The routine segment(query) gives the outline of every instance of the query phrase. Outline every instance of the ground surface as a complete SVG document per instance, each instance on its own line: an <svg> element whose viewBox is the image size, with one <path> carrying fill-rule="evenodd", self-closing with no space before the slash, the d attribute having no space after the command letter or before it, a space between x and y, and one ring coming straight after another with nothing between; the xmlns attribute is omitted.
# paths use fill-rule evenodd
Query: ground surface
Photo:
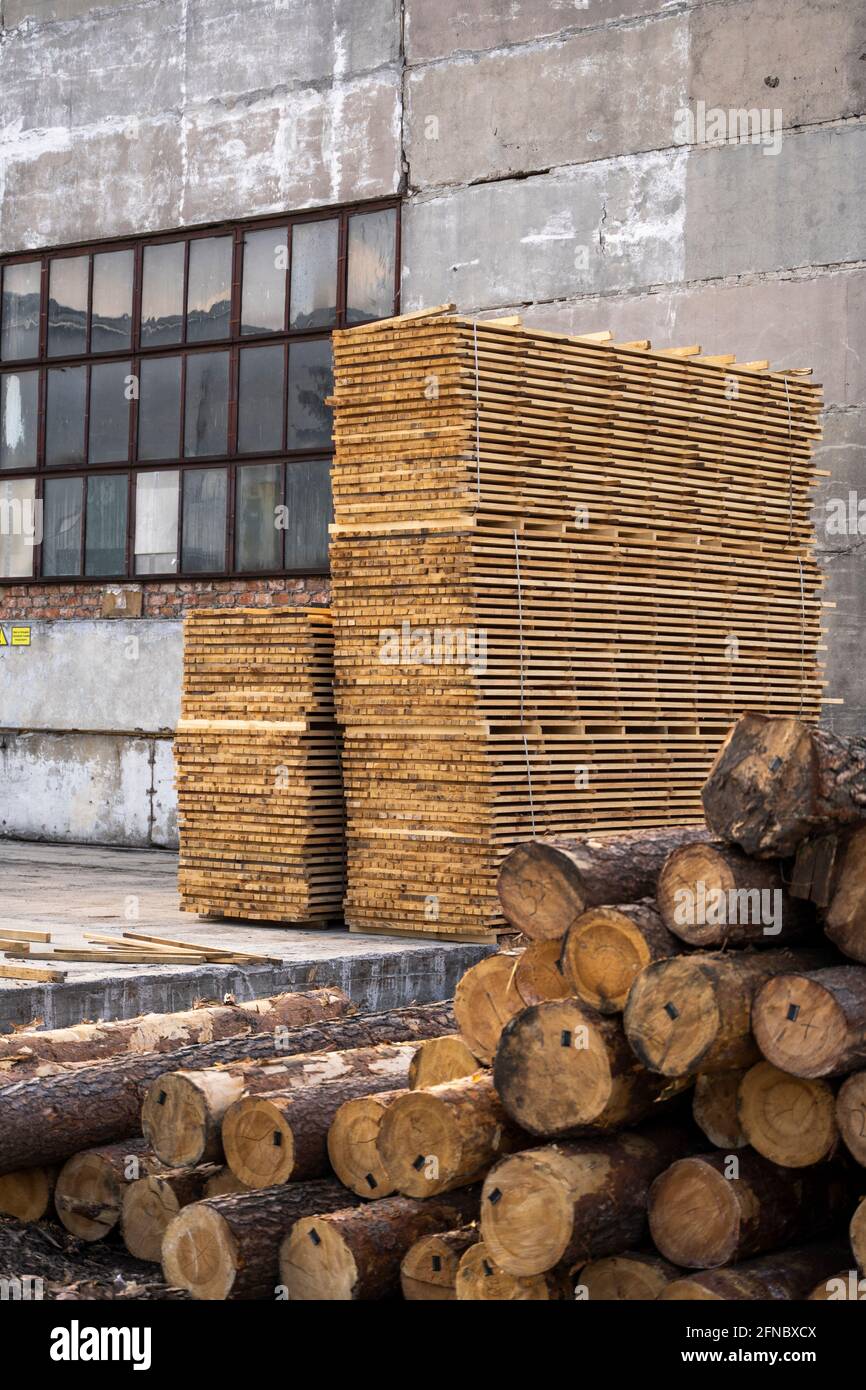
<svg viewBox="0 0 866 1390"><path fill-rule="evenodd" d="M17 1281L8 1291L7 1298L26 1300L118 1300L187 1299L183 1291L169 1288L164 1284L159 1266L137 1260L128 1254L115 1233L104 1242L85 1242L74 1237L58 1223L46 1220L29 1226L0 1215L0 1280Z"/></svg>

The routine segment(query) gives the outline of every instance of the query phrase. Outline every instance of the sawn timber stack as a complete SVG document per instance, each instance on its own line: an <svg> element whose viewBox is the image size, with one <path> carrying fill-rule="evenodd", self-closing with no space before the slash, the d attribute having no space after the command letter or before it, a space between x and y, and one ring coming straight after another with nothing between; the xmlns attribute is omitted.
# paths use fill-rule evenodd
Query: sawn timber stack
<svg viewBox="0 0 866 1390"><path fill-rule="evenodd" d="M435 311L335 333L335 517L331 549L337 709L345 740L349 875L346 915L350 928L486 938L502 923L495 892L496 868L511 846L531 838L700 822L700 788L726 728L747 708L817 719L820 705L818 569L811 555L810 505L821 393L798 374L772 373L686 350L665 352L521 329L515 321L479 322Z"/></svg>
<svg viewBox="0 0 866 1390"><path fill-rule="evenodd" d="M175 743L180 821L179 890L184 911L299 924L327 922L341 917L345 875L344 805L341 779L339 734L334 718L332 660L333 642L329 611L322 609L288 611L248 610L193 610L185 618L182 710Z"/></svg>

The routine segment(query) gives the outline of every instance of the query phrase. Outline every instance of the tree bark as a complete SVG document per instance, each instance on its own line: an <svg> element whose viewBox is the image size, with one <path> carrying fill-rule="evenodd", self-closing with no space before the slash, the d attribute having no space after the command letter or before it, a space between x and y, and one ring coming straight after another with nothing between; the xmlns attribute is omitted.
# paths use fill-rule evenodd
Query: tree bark
<svg viewBox="0 0 866 1390"><path fill-rule="evenodd" d="M837 869L832 879L831 894L824 917L826 935L845 955L860 963L866 963L866 824L843 837L837 837Z"/></svg>
<svg viewBox="0 0 866 1390"><path fill-rule="evenodd" d="M183 1208L168 1227L163 1240L162 1265L166 1283L185 1289L197 1300L223 1301L228 1300L274 1299L280 1282L279 1257L280 1244L301 1218L341 1210L355 1204L357 1200L335 1181L321 1180L308 1183L300 1183L195 1202Z"/></svg>
<svg viewBox="0 0 866 1390"><path fill-rule="evenodd" d="M836 1115L842 1138L849 1152L861 1166L866 1167L866 1071L860 1071L853 1074L843 1083L836 1099Z"/></svg>
<svg viewBox="0 0 866 1390"><path fill-rule="evenodd" d="M478 1189L465 1189L422 1201L396 1196L348 1210L300 1220L284 1241L280 1253L280 1276L291 1300L308 1301L372 1301L386 1298L399 1292L401 1264L409 1249L424 1235L448 1231L477 1217Z"/></svg>
<svg viewBox="0 0 866 1390"><path fill-rule="evenodd" d="M458 1229L422 1237L409 1248L401 1264L400 1277L403 1298L407 1301L455 1301L457 1297L455 1286L461 1256L480 1239L476 1224Z"/></svg>
<svg viewBox="0 0 866 1390"><path fill-rule="evenodd" d="M10 1173L0 1178L0 1215L11 1216L22 1222L35 1222L41 1220L48 1212L51 1206L57 1174L57 1168L37 1166Z"/></svg>
<svg viewBox="0 0 866 1390"><path fill-rule="evenodd" d="M460 1036L455 1034L429 1039L419 1045L409 1069L409 1087L414 1090L440 1084L473 1073L479 1069L479 1062Z"/></svg>
<svg viewBox="0 0 866 1390"><path fill-rule="evenodd" d="M747 1149L736 1155L717 1153L679 1159L654 1181L649 1196L649 1224L653 1242L663 1256L681 1267L704 1269L734 1263L793 1242L808 1240L836 1229L850 1210L854 1192L851 1176L829 1163L806 1170L783 1169Z"/></svg>
<svg viewBox="0 0 866 1390"><path fill-rule="evenodd" d="M714 835L739 845L747 854L760 858L791 856L806 837L866 818L866 739L846 739L793 718L747 713L732 727L711 769L702 794L707 823Z"/></svg>
<svg viewBox="0 0 866 1390"><path fill-rule="evenodd" d="M655 961L672 958L683 950L681 943L665 926L651 901L645 900L638 903L587 909L567 931L561 943L561 970L567 992L576 995L584 1004L603 1013L622 1013L631 987L639 973Z"/></svg>
<svg viewBox="0 0 866 1390"><path fill-rule="evenodd" d="M651 1126L639 1132L541 1147L504 1158L485 1178L481 1201L481 1233L497 1264L511 1274L537 1275L562 1263L574 1264L641 1246L647 1235L647 1196L651 1182L676 1159L694 1150L694 1139L683 1126Z"/></svg>
<svg viewBox="0 0 866 1390"><path fill-rule="evenodd" d="M222 1124L228 1110L244 1096L263 1096L273 1092L295 1091L356 1077L372 1082L369 1091L407 1082L409 1065L416 1050L415 1042L402 1042L314 1055L302 1054L262 1064L234 1065L219 1069L173 1072L158 1077L147 1090L142 1109L142 1128L154 1151L167 1166L179 1167L223 1160Z"/></svg>
<svg viewBox="0 0 866 1390"><path fill-rule="evenodd" d="M278 1027L293 1027L344 1016L352 1009L351 1002L342 990L329 988L284 994L237 1004L207 1006L174 1013L145 1015L126 1020L77 1025L69 1028L40 1031L35 1030L0 1036L0 1062L18 1062L21 1067L38 1058L60 1063L91 1061L127 1053L173 1053L183 1046L264 1032L271 1033Z"/></svg>
<svg viewBox="0 0 866 1390"><path fill-rule="evenodd" d="M388 1106L405 1092L401 1089L350 1100L341 1106L334 1117L328 1135L327 1144L330 1163L336 1175L345 1186L359 1197L376 1200L393 1195L396 1191L395 1185L379 1153L377 1144L380 1125Z"/></svg>
<svg viewBox="0 0 866 1390"><path fill-rule="evenodd" d="M263 1095L249 1094L231 1105L222 1120L222 1138L227 1162L236 1176L250 1188L257 1189L273 1186L289 1181L303 1181L329 1174L328 1133L339 1109L347 1101L379 1092L389 1080L396 1086L408 1079L408 1055L402 1065L380 1075L350 1075L335 1081Z"/></svg>
<svg viewBox="0 0 866 1390"><path fill-rule="evenodd" d="M743 1148L747 1142L740 1123L737 1109L739 1084L746 1072L745 1068L731 1071L702 1073L697 1076L693 1095L692 1112L694 1121L713 1146L729 1150Z"/></svg>
<svg viewBox="0 0 866 1390"><path fill-rule="evenodd" d="M424 1198L477 1182L500 1155L526 1145L530 1139L510 1120L494 1088L492 1077L486 1071L429 1089L408 1092L388 1106L380 1125L377 1146L382 1162L397 1190L404 1196Z"/></svg>
<svg viewBox="0 0 866 1390"><path fill-rule="evenodd" d="M657 877L667 855L678 845L707 837L701 826L641 830L605 835L537 840L515 847L504 860L499 873L498 892L506 920L533 940L559 939L588 907L634 902L655 893Z"/></svg>
<svg viewBox="0 0 866 1390"><path fill-rule="evenodd" d="M534 1006L517 1015L503 1031L493 1069L494 1086L510 1119L528 1133L542 1137L555 1137L581 1131L600 1131L628 1126L647 1116L660 1099L681 1089L645 1069L635 1057L624 1034L621 1018L597 1014L573 998Z"/></svg>
<svg viewBox="0 0 866 1390"><path fill-rule="evenodd" d="M577 1288L584 1290L583 1296L589 1301L654 1301L665 1286L681 1274L681 1270L655 1253L626 1251L587 1263L575 1273Z"/></svg>
<svg viewBox="0 0 866 1390"><path fill-rule="evenodd" d="M39 1164L54 1164L84 1149L108 1142L126 1139L141 1134L142 1091L162 1073L184 1069L200 1070L237 1061L274 1059L276 1042L272 1034L253 1035L179 1049L177 1053L129 1055L75 1068L70 1072L39 1080L18 1082L0 1089L0 1174ZM289 1030L280 1036L281 1050L288 1054L370 1046L386 1041L414 1041L455 1030L450 1004L433 1004L330 1021Z"/></svg>
<svg viewBox="0 0 866 1390"><path fill-rule="evenodd" d="M834 1154L838 1146L839 1138L834 1089L823 1080L800 1078L781 1071L770 1063L762 1060L745 1073L739 1086L738 1113L746 1140L760 1155L785 1168L803 1168L821 1162Z"/></svg>
<svg viewBox="0 0 866 1390"><path fill-rule="evenodd" d="M72 1234L85 1241L95 1241L103 1238L113 1229L120 1219L124 1194L129 1184L140 1177L159 1170L161 1166L143 1139L132 1139L123 1142L101 1146L73 1155L58 1173L54 1196L55 1209L61 1222Z"/></svg>
<svg viewBox="0 0 866 1390"><path fill-rule="evenodd" d="M497 1265L489 1249L482 1240L469 1247L461 1257L456 1280L456 1297L460 1301L561 1301L572 1297L572 1283L567 1265L531 1276L519 1276L507 1273Z"/></svg>
<svg viewBox="0 0 866 1390"><path fill-rule="evenodd" d="M143 1177L128 1184L123 1195L121 1217L121 1233L127 1249L135 1258L160 1264L163 1237L169 1224L183 1207L213 1194L210 1186L221 1171L217 1166L209 1164L193 1169L164 1170L159 1173Z"/></svg>
<svg viewBox="0 0 866 1390"><path fill-rule="evenodd" d="M524 1005L516 987L516 968L521 952L507 951L488 956L467 970L457 984L454 1001L454 1014L464 1042L477 1059L487 1065L491 1062L503 1027Z"/></svg>
<svg viewBox="0 0 866 1390"><path fill-rule="evenodd" d="M727 1268L704 1271L670 1282L659 1296L659 1301L723 1301L746 1300L758 1301L805 1300L818 1280L825 1280L840 1268L846 1254L844 1245L838 1242L813 1245L801 1249L787 1250Z"/></svg>
<svg viewBox="0 0 866 1390"><path fill-rule="evenodd" d="M761 1058L751 1032L752 1001L760 986L772 976L829 964L831 952L780 949L757 952L689 953L648 967L635 981L623 1017L627 1039L639 1060L652 1071L671 1076L745 1068Z"/></svg>
<svg viewBox="0 0 866 1390"><path fill-rule="evenodd" d="M703 947L753 944L757 946L779 945L798 940L817 926L814 909L788 896L779 862L751 859L735 847L720 842L683 846L668 856L659 878L657 899L659 912L667 928L687 945Z"/></svg>
<svg viewBox="0 0 866 1390"><path fill-rule="evenodd" d="M849 965L789 974L767 981L757 993L753 1004L753 1022L755 1038L764 1057L782 1070L801 1077L840 1076L866 1066L866 971L857 966Z"/></svg>

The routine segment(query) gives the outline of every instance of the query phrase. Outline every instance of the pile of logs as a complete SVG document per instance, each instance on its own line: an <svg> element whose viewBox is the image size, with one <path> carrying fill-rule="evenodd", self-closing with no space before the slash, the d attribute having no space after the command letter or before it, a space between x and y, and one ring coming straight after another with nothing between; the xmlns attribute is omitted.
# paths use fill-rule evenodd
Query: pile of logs
<svg viewBox="0 0 866 1390"><path fill-rule="evenodd" d="M83 1240L123 1239L132 1256L161 1265L166 1285L200 1299L501 1301L863 1298L866 1292L866 923L859 911L860 844L866 827L866 741L842 740L798 721L747 715L731 730L703 791L709 832L668 830L523 845L504 861L499 881L503 908L522 935L466 972L450 1004L353 1017L338 990L205 1011L210 1033L195 1018L107 1025L74 1039L39 1032L9 1040L0 1109L0 1207L33 1221L53 1203L60 1221ZM125 1050L148 1029L153 1051ZM193 1045L166 1051L172 1031Z"/></svg>

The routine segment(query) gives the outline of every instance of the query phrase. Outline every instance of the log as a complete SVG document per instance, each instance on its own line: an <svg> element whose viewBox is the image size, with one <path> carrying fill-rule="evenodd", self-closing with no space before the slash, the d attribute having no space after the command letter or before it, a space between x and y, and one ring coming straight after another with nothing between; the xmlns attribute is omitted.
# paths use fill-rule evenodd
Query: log
<svg viewBox="0 0 866 1390"><path fill-rule="evenodd" d="M647 1115L661 1098L679 1089L640 1065L628 1045L620 1018L596 1013L574 998L535 1005L515 1017L502 1032L493 1069L493 1082L508 1116L522 1129L535 1136L552 1137L584 1130L598 1131L632 1125Z"/></svg>
<svg viewBox="0 0 866 1390"><path fill-rule="evenodd" d="M840 872L848 839L859 834L862 829L859 823L839 830L812 836L800 842L790 872L789 891L792 897L809 901L819 909L826 910L830 905L839 881Z"/></svg>
<svg viewBox="0 0 866 1390"><path fill-rule="evenodd" d="M751 1031L752 1001L760 986L772 976L826 965L831 957L818 951L780 949L757 952L715 953L691 953L650 966L635 981L623 1017L627 1038L636 1055L649 1070L670 1076L745 1068L761 1058Z"/></svg>
<svg viewBox="0 0 866 1390"><path fill-rule="evenodd" d="M849 1230L851 1249L860 1272L866 1277L866 1198L857 1207L851 1220Z"/></svg>
<svg viewBox="0 0 866 1390"><path fill-rule="evenodd" d="M768 982L756 993L753 1009L754 1037L765 1058L776 1066L794 1075L810 1078L843 1075L866 1066L866 972L857 966L849 965L789 974Z"/></svg>
<svg viewBox="0 0 866 1390"><path fill-rule="evenodd" d="M844 1246L837 1242L816 1244L800 1249L786 1250L732 1267L704 1271L678 1279L668 1284L658 1297L660 1301L805 1300L818 1280L827 1279L844 1258Z"/></svg>
<svg viewBox="0 0 866 1390"><path fill-rule="evenodd" d="M10 1173L0 1178L0 1214L12 1217L22 1222L35 1222L41 1220L48 1212L51 1206L57 1173L56 1168L38 1166Z"/></svg>
<svg viewBox="0 0 866 1390"><path fill-rule="evenodd" d="M389 1105L405 1092L401 1089L350 1100L341 1106L334 1117L328 1134L327 1145L331 1167L344 1186L361 1198L378 1199L394 1195L396 1188L379 1154L377 1140L382 1119Z"/></svg>
<svg viewBox="0 0 866 1390"><path fill-rule="evenodd" d="M843 1268L827 1278L822 1278L808 1296L808 1301L862 1301L866 1296L866 1281L859 1278L857 1269Z"/></svg>
<svg viewBox="0 0 866 1390"><path fill-rule="evenodd" d="M824 923L826 935L845 955L860 963L866 963L866 825L858 827L844 837L839 837L838 868L834 876L831 896L825 912Z"/></svg>
<svg viewBox="0 0 866 1390"><path fill-rule="evenodd" d="M708 826L718 838L738 844L747 854L760 858L792 856L805 837L861 820L866 816L866 739L844 738L792 717L777 717L748 712L730 730L709 773L701 795Z"/></svg>
<svg viewBox="0 0 866 1390"><path fill-rule="evenodd" d="M679 1159L655 1180L649 1194L649 1224L653 1242L663 1256L679 1266L702 1269L738 1262L792 1242L802 1242L834 1230L850 1210L853 1189L850 1177L830 1163L806 1170L783 1169L748 1149L736 1155L713 1153Z"/></svg>
<svg viewBox="0 0 866 1390"><path fill-rule="evenodd" d="M490 955L468 969L457 984L454 1001L454 1014L464 1042L478 1060L486 1064L491 1062L503 1027L524 1005L515 985L515 972L520 953L516 950Z"/></svg>
<svg viewBox="0 0 866 1390"><path fill-rule="evenodd" d="M817 925L813 907L791 897L786 890L781 865L775 861L751 859L736 847L718 841L679 847L667 859L659 877L657 896L658 910L667 929L688 945L702 947L752 944L758 946L779 945L800 939Z"/></svg>
<svg viewBox="0 0 866 1390"><path fill-rule="evenodd" d="M557 940L531 942L523 951L517 963L514 979L516 989L525 1007L548 1000L566 997L573 992L564 978L560 965L561 943Z"/></svg>
<svg viewBox="0 0 866 1390"><path fill-rule="evenodd" d="M460 1036L455 1034L429 1039L420 1044L410 1064L409 1073L409 1088L416 1089L437 1085L476 1072L479 1067L478 1061Z"/></svg>
<svg viewBox="0 0 866 1390"><path fill-rule="evenodd" d="M203 1165L215 1168L214 1175L206 1183L204 1191L204 1197L213 1197L225 1195L230 1195L249 1190L231 1171L227 1165ZM178 1171L191 1172L196 1170L186 1169Z"/></svg>
<svg viewBox="0 0 866 1390"><path fill-rule="evenodd" d="M713 1146L728 1150L743 1148L748 1142L742 1130L737 1109L739 1084L746 1072L745 1068L732 1071L704 1073L697 1075L693 1096L692 1112L694 1121Z"/></svg>
<svg viewBox="0 0 866 1390"><path fill-rule="evenodd" d="M747 1141L759 1154L782 1167L801 1168L822 1162L834 1154L839 1143L839 1129L836 1117L836 1097L833 1089L826 1081L796 1077L781 1071L770 1063L762 1060L743 1075L738 1093L738 1114Z"/></svg>
<svg viewBox="0 0 866 1390"><path fill-rule="evenodd" d="M164 1170L129 1183L123 1195L120 1224L122 1237L127 1250L136 1258L158 1264L161 1260L162 1242L166 1229L182 1208L213 1194L210 1186L222 1171L215 1165L208 1164L194 1169Z"/></svg>
<svg viewBox="0 0 866 1390"><path fill-rule="evenodd" d="M301 1218L348 1208L357 1200L334 1180L321 1180L202 1200L184 1207L169 1225L163 1239L162 1268L167 1284L187 1290L195 1300L223 1301L274 1298L279 1285L279 1253L281 1242Z"/></svg>
<svg viewBox="0 0 866 1390"><path fill-rule="evenodd" d="M640 1132L541 1147L507 1157L493 1168L483 1183L481 1202L481 1233L497 1264L514 1275L535 1275L561 1264L584 1263L593 1258L634 1248L645 1241L647 1196L651 1182L676 1159L694 1150L695 1141L684 1126L651 1126Z"/></svg>
<svg viewBox="0 0 866 1390"><path fill-rule="evenodd" d="M488 1248L482 1240L469 1247L460 1259L456 1282L456 1296L459 1301L561 1301L573 1297L570 1277L567 1267L562 1267L531 1276L519 1276L507 1273L497 1264Z"/></svg>
<svg viewBox="0 0 866 1390"><path fill-rule="evenodd" d="M412 1046L400 1065L395 1065L389 1074L354 1074L335 1081L263 1095L247 1095L229 1107L222 1120L222 1142L229 1168L249 1187L255 1189L273 1186L289 1181L304 1181L330 1173L327 1141L330 1127L340 1107L347 1101L374 1093L390 1080L396 1085L407 1080Z"/></svg>
<svg viewBox="0 0 866 1390"><path fill-rule="evenodd" d="M455 1286L460 1259L467 1249L479 1241L478 1227L472 1226L422 1237L411 1246L401 1263L400 1276L402 1294L405 1301L454 1301L457 1297Z"/></svg>
<svg viewBox="0 0 866 1390"><path fill-rule="evenodd" d="M60 1162L83 1149L140 1135L143 1090L163 1073L178 1070L201 1070L240 1061L272 1059L276 1048L273 1034L255 1034L181 1049L174 1054L127 1055L74 1068L71 1072L32 1081L24 1081L0 1088L0 1174L30 1166ZM412 1041L455 1030L450 1004L432 1004L311 1024L281 1034L281 1049L286 1055L375 1045L385 1041Z"/></svg>
<svg viewBox="0 0 866 1390"><path fill-rule="evenodd" d="M54 1196L55 1208L60 1221L74 1235L87 1242L103 1239L120 1221L124 1193L129 1183L162 1167L142 1139L132 1139L84 1151L71 1157L58 1173Z"/></svg>
<svg viewBox="0 0 866 1390"><path fill-rule="evenodd" d="M631 903L654 894L658 875L668 853L681 844L706 837L702 826L651 829L570 839L535 840L516 847L505 858L499 872L497 888L504 915L514 927L535 941L561 938L586 908L614 903Z"/></svg>
<svg viewBox="0 0 866 1390"><path fill-rule="evenodd" d="M860 1166L866 1167L866 1070L855 1073L843 1082L836 1099L836 1116L842 1138L847 1149Z"/></svg>
<svg viewBox="0 0 866 1390"><path fill-rule="evenodd" d="M204 1006L180 1012L161 1014L153 1013L124 1020L80 1024L63 1029L22 1031L0 1037L0 1061L18 1059L41 1059L65 1063L97 1060L125 1053L169 1053L182 1046L262 1032L272 1033L279 1027L294 1027L324 1019L342 1017L353 1008L344 991L330 988L283 994L247 1002Z"/></svg>
<svg viewBox="0 0 866 1390"><path fill-rule="evenodd" d="M601 1013L622 1013L636 976L655 961L671 958L682 950L682 944L664 925L652 902L645 900L639 903L589 909L579 917L567 931L561 945L561 970L568 992Z"/></svg>
<svg viewBox="0 0 866 1390"><path fill-rule="evenodd" d="M382 1118L377 1141L379 1155L397 1191L405 1196L424 1198L477 1182L497 1158L529 1143L528 1137L510 1120L494 1088L493 1079L487 1071L425 1090L409 1091L389 1104Z"/></svg>
<svg viewBox="0 0 866 1390"><path fill-rule="evenodd" d="M589 1262L576 1272L577 1290L576 1296L591 1301L651 1301L656 1299L662 1290L682 1273L680 1269L653 1252L625 1252Z"/></svg>
<svg viewBox="0 0 866 1390"><path fill-rule="evenodd" d="M420 1201L400 1196L325 1215L310 1216L298 1222L284 1240L280 1252L280 1277L291 1301L369 1301L387 1298L400 1292L400 1265L411 1247L424 1235L447 1231L471 1221L477 1215L478 1189L465 1189Z"/></svg>

